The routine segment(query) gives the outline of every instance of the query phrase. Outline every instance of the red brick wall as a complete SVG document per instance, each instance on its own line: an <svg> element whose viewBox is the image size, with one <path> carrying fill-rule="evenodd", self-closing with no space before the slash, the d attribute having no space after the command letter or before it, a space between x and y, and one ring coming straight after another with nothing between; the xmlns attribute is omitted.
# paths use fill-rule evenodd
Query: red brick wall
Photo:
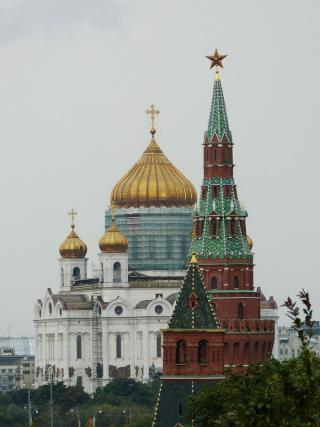
<svg viewBox="0 0 320 427"><path fill-rule="evenodd" d="M222 374L224 371L224 331L217 332L190 330L165 330L163 333L163 353L164 375L205 375ZM176 356L177 343L181 340L185 340L187 344L187 362L182 364L177 363ZM201 340L208 340L208 350L206 363L198 363L198 347Z"/></svg>

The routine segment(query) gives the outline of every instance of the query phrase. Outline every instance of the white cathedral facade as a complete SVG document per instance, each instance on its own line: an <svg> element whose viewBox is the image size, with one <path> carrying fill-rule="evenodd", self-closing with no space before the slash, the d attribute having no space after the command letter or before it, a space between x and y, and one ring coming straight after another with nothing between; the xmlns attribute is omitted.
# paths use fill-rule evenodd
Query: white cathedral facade
<svg viewBox="0 0 320 427"><path fill-rule="evenodd" d="M75 225L72 219L71 232L59 248L60 285L57 292L47 289L44 298L37 301L34 310L34 319L36 343L36 382L39 387L50 379L70 385L81 384L89 394L119 376L145 381L162 372L162 353L161 330L166 328L185 272L184 268L191 237L193 206L196 200L196 194L192 185L166 158L154 140L155 129L151 128L152 140L140 159L120 182L124 189L112 195L111 202L114 207L111 224L106 222L106 231L99 243L99 277L89 278L87 271L86 245L74 231ZM134 178L138 167L140 174L136 182ZM134 198L131 192L134 188ZM151 169L151 173L144 172Z"/></svg>

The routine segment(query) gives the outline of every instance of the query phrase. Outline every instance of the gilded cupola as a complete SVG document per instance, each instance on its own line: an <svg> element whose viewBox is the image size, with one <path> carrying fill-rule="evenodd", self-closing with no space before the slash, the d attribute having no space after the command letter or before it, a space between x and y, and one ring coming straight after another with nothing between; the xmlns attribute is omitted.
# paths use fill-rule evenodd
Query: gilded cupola
<svg viewBox="0 0 320 427"><path fill-rule="evenodd" d="M128 249L128 241L126 237L120 231L115 223L115 219L113 214L112 223L109 228L99 241L99 246L102 253L126 253Z"/></svg>
<svg viewBox="0 0 320 427"><path fill-rule="evenodd" d="M74 221L75 217L77 214L73 208L70 213L72 220L71 227L71 231L65 240L60 244L59 251L62 258L85 258L87 251L87 247L85 243L81 240L74 230L75 226Z"/></svg>
<svg viewBox="0 0 320 427"><path fill-rule="evenodd" d="M253 246L253 241L252 239L248 234L246 238L249 249L252 250Z"/></svg>
<svg viewBox="0 0 320 427"><path fill-rule="evenodd" d="M111 204L117 208L142 207L159 207L161 206L172 207L193 206L197 198L195 189L191 182L170 162L160 148L155 140L154 117L160 112L152 106L146 111L151 117L151 141L141 157L134 165L120 180L113 189L111 196Z"/></svg>

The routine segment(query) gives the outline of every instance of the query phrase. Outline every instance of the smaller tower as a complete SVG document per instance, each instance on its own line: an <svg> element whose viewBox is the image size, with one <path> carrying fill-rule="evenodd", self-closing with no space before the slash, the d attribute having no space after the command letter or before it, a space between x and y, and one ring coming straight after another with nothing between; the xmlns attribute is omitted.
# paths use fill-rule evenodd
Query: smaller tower
<svg viewBox="0 0 320 427"><path fill-rule="evenodd" d="M62 243L59 248L59 250L61 257L59 260L60 268L60 287L61 291L70 291L73 282L77 280L86 279L87 277L87 258L85 257L87 252L87 246L79 237L74 230L76 225L74 223L77 212L72 208L69 214L71 217L71 231L67 237Z"/></svg>
<svg viewBox="0 0 320 427"><path fill-rule="evenodd" d="M112 220L112 224L99 241L99 246L102 253L99 253L100 267L100 281L108 286L122 286L128 284L128 240L120 231L115 223L114 211L113 209Z"/></svg>
<svg viewBox="0 0 320 427"><path fill-rule="evenodd" d="M174 311L170 320L168 329L163 331L163 376L153 424L154 427L170 427L190 425L194 425L194 418L187 410L188 399L192 394L200 392L203 386L208 386L224 378L224 329L220 328L216 315L214 307L210 304L207 291L204 284L197 260L193 253L187 274L181 288Z"/></svg>

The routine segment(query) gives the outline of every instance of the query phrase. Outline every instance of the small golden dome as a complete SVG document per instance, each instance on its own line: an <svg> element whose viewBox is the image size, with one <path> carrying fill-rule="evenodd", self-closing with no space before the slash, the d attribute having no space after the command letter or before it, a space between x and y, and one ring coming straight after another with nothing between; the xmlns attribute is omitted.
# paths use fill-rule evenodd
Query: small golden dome
<svg viewBox="0 0 320 427"><path fill-rule="evenodd" d="M246 238L250 251L252 250L253 246L253 241L249 235L247 235Z"/></svg>
<svg viewBox="0 0 320 427"><path fill-rule="evenodd" d="M106 253L123 253L127 252L128 248L128 242L127 238L123 235L116 225L113 217L112 220L112 224L106 232L99 241L99 245L101 252Z"/></svg>
<svg viewBox="0 0 320 427"><path fill-rule="evenodd" d="M135 164L114 187L111 196L111 204L118 208L141 207L156 207L165 206L169 207L190 206L194 205L197 199L195 188L189 180L169 161L155 141L154 136L156 130L152 127L151 132L152 138L150 143L139 160Z"/></svg>
<svg viewBox="0 0 320 427"><path fill-rule="evenodd" d="M87 247L85 243L81 240L74 230L75 226L73 223L70 228L72 229L70 233L60 246L59 249L60 254L62 258L84 258L87 252Z"/></svg>

